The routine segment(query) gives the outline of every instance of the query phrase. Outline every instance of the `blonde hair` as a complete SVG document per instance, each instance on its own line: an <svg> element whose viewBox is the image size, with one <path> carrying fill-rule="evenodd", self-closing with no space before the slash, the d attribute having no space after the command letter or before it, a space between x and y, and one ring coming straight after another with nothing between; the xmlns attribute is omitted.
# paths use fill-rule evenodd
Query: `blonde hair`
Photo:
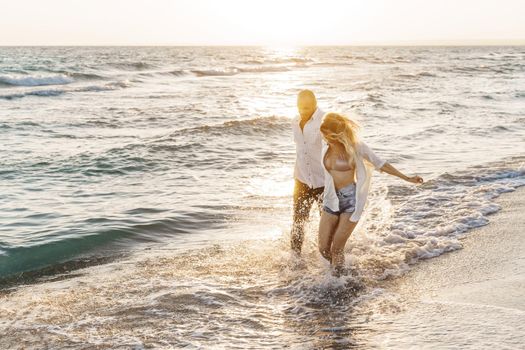
<svg viewBox="0 0 525 350"><path fill-rule="evenodd" d="M323 120L321 124L320 129L326 139L331 142L337 142L343 145L346 152L350 160L355 159L355 147L358 141L358 134L359 125L347 117L337 113L331 112L324 115Z"/></svg>

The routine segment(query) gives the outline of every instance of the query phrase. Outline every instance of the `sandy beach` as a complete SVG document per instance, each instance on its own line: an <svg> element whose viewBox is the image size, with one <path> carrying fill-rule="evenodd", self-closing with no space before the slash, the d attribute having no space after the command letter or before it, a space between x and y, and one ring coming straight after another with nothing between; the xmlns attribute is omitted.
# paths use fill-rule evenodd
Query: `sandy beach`
<svg viewBox="0 0 525 350"><path fill-rule="evenodd" d="M384 329L375 339L374 345L380 348L413 349L523 349L525 342L525 215L525 188L521 187L514 192L502 195L497 202L503 209L491 217L488 225L470 232L462 241L463 249L452 252L416 265L406 276L393 282L392 291L407 299L407 309L397 315L384 317L379 322Z"/></svg>

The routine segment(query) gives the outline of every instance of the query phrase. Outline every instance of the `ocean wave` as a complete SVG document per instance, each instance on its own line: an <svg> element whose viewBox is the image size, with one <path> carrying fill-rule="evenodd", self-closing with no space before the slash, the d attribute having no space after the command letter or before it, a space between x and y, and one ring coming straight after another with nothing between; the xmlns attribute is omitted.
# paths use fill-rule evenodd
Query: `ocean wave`
<svg viewBox="0 0 525 350"><path fill-rule="evenodd" d="M215 214L207 212L196 212L178 213L176 217L168 215L162 219L152 220L147 218L150 213L160 213L159 209L137 208L123 213L131 219L119 220L103 217L94 217L86 219L82 222L77 222L74 226L83 228L68 229L66 233L57 232L55 236L61 238L57 240L51 237L47 242L44 238L40 243L27 246L10 247L5 245L1 247L0 262L0 287L4 278L23 272L35 271L67 261L71 261L80 256L87 256L104 251L115 255L121 251L115 251L116 245L111 248L107 245L125 241L129 244L149 242L157 242L175 235L191 233L198 229L220 227L227 220L228 216ZM17 224L23 224L23 217Z"/></svg>
<svg viewBox="0 0 525 350"><path fill-rule="evenodd" d="M214 76L230 76L235 75L240 73L239 69L234 68L232 69L221 69L201 70L192 70L191 72L195 74L195 75L199 77Z"/></svg>
<svg viewBox="0 0 525 350"><path fill-rule="evenodd" d="M136 62L120 62L106 63L107 66L118 69L131 71L142 70L157 68L158 68L158 66L154 64L140 61Z"/></svg>
<svg viewBox="0 0 525 350"><path fill-rule="evenodd" d="M62 73L77 80L102 80L108 78L105 76L100 74L90 73L74 72L62 71Z"/></svg>
<svg viewBox="0 0 525 350"><path fill-rule="evenodd" d="M282 66L288 64L298 65L302 65L314 62L314 60L310 58L302 57L282 57L280 58L271 58L249 59L243 61L244 64L253 65L280 65Z"/></svg>
<svg viewBox="0 0 525 350"><path fill-rule="evenodd" d="M354 65L354 63L350 62L315 62L317 63L312 63L312 66L325 67L346 67Z"/></svg>
<svg viewBox="0 0 525 350"><path fill-rule="evenodd" d="M255 59L250 59L245 61L242 63L253 65L261 65L265 63L266 62L262 59L259 60Z"/></svg>
<svg viewBox="0 0 525 350"><path fill-rule="evenodd" d="M109 91L119 89L129 88L131 85L130 81L124 80L122 81L116 81L107 83L103 85L94 85L82 87L77 89L73 90L73 92L87 92L91 91L95 92L102 91Z"/></svg>
<svg viewBox="0 0 525 350"><path fill-rule="evenodd" d="M74 79L66 75L51 75L47 76L41 75L31 75L27 76L23 75L0 75L0 84L15 86L34 86L57 85L65 85L74 82Z"/></svg>
<svg viewBox="0 0 525 350"><path fill-rule="evenodd" d="M62 95L67 93L84 92L97 92L110 91L129 87L130 83L126 81L120 81L116 82L112 82L102 85L95 85L79 87L75 88L63 89L43 89L20 92L0 95L0 99L9 100L19 99L21 98L33 96L40 97L53 97Z"/></svg>
<svg viewBox="0 0 525 350"><path fill-rule="evenodd" d="M188 74L187 71L183 70L172 70L167 73L173 76L183 76Z"/></svg>
<svg viewBox="0 0 525 350"><path fill-rule="evenodd" d="M413 73L398 74L394 77L405 79L417 79L427 77L437 77L437 75L433 73L424 71L423 72Z"/></svg>
<svg viewBox="0 0 525 350"><path fill-rule="evenodd" d="M291 63L300 64L304 64L312 62L314 62L314 60L310 58L302 57L287 57L285 58L278 58L267 60L268 62L276 64Z"/></svg>
<svg viewBox="0 0 525 350"><path fill-rule="evenodd" d="M45 169L51 173L67 173L74 172L87 176L111 176L128 175L132 173L148 172L158 169L162 169L166 163L166 157L171 158L170 163L189 168L223 169L226 164L232 169L242 168L256 160L268 160L269 152L259 152L254 156L247 157L245 153L249 146L236 150L232 149L226 152L223 147L216 147L216 142L230 142L238 137L267 140L271 137L281 135L290 128L290 118L273 116L248 119L227 121L222 123L197 126L177 129L159 137L153 137L147 140L130 142L118 147L111 148L99 155L84 154L79 158L68 159ZM280 159L285 160L288 155L284 152L270 153L272 160ZM136 156L146 151L148 156ZM173 154L177 154L176 158L172 159Z"/></svg>
<svg viewBox="0 0 525 350"><path fill-rule="evenodd" d="M63 238L58 241L52 241L45 243L24 247L4 247L5 254L0 257L0 286L1 280L13 275L29 271L33 271L57 264L64 261L83 254L88 253L95 248L104 246L112 242L129 234L124 230L109 230L95 234L73 237Z"/></svg>
<svg viewBox="0 0 525 350"><path fill-rule="evenodd" d="M216 68L217 69L178 69L166 71L167 70L155 71L147 71L139 73L135 76L142 78L155 77L164 77L168 76L175 77L181 77L189 75L193 75L199 77L211 77L232 76L245 73L261 73L284 72L291 70L284 66L260 66L254 67L244 66L242 67ZM95 75L98 77L93 76L93 79L104 79L104 77ZM136 77L134 81L141 82Z"/></svg>
<svg viewBox="0 0 525 350"><path fill-rule="evenodd" d="M192 73L199 77L216 76L231 76L243 73L262 73L281 72L285 72L291 70L284 66L263 66L261 67L234 67L223 69L197 70L191 70Z"/></svg>
<svg viewBox="0 0 525 350"><path fill-rule="evenodd" d="M291 124L291 120L288 117L274 116L268 117L259 117L250 119L232 120L217 124L203 125L194 127L178 129L172 132L167 135L155 140L157 142L169 139L173 139L185 134L189 135L202 134L216 135L228 137L234 135L260 134L264 135L270 132L282 132L289 128Z"/></svg>
<svg viewBox="0 0 525 350"><path fill-rule="evenodd" d="M137 154L136 150L141 148L148 151L148 145L141 143L132 143L119 147L111 148L100 153L95 153L87 151L66 157L55 157L37 158L31 161L24 160L5 165L4 169L0 169L0 177L4 179L11 179L16 175L29 175L37 169L41 176L58 177L66 179L73 174L87 178L126 176L132 174L152 172L166 165L166 158L161 158L152 152L151 156L141 156ZM50 130L40 130L43 132L49 133L51 138L67 138L76 139L80 137L57 132ZM92 137L82 137L84 139L89 139Z"/></svg>
<svg viewBox="0 0 525 350"><path fill-rule="evenodd" d="M370 56L358 55L348 55L344 58L354 61L360 61L372 64L388 64L407 63L411 63L415 61L415 58L391 57L379 57L371 55Z"/></svg>
<svg viewBox="0 0 525 350"><path fill-rule="evenodd" d="M513 133L517 131L514 126L506 125L486 125L482 127L475 127L473 126L466 129L469 134L472 135L487 137L507 137Z"/></svg>
<svg viewBox="0 0 525 350"><path fill-rule="evenodd" d="M184 70L180 69L181 70L159 71L148 71L139 73L134 77L132 81L137 82L143 82L142 78L154 78L177 77L181 77L193 74L191 72L191 71Z"/></svg>
<svg viewBox="0 0 525 350"><path fill-rule="evenodd" d="M378 92L370 92L369 94L368 92L366 99L364 100L375 103L376 105L380 105L384 103L384 102L382 99L382 94Z"/></svg>
<svg viewBox="0 0 525 350"><path fill-rule="evenodd" d="M419 131L412 132L401 137L402 139L415 141L413 140L423 140L431 137L435 135L440 135L445 134L447 130L445 126L439 125L433 125L435 126L430 126L422 130L417 130Z"/></svg>
<svg viewBox="0 0 525 350"><path fill-rule="evenodd" d="M496 74L508 74L523 71L523 65L518 63L506 62L507 63L489 65L491 64L482 64L467 66L459 66L443 67L439 68L440 71L448 73L463 74L470 76L481 73Z"/></svg>
<svg viewBox="0 0 525 350"><path fill-rule="evenodd" d="M17 99L29 96L37 96L41 97L58 96L63 94L67 91L66 90L62 90L55 89L51 90L42 90L30 91L22 93L16 93L10 94L0 95L0 99L9 100Z"/></svg>
<svg viewBox="0 0 525 350"><path fill-rule="evenodd" d="M239 71L243 73L256 73L275 72L285 72L290 70L289 68L282 66L267 66L265 67L250 67L238 68Z"/></svg>
<svg viewBox="0 0 525 350"><path fill-rule="evenodd" d="M450 102L446 101L434 100L436 101L431 101L430 104L439 108L440 108L442 113L448 113L456 111L460 109L467 108L467 105L455 102Z"/></svg>

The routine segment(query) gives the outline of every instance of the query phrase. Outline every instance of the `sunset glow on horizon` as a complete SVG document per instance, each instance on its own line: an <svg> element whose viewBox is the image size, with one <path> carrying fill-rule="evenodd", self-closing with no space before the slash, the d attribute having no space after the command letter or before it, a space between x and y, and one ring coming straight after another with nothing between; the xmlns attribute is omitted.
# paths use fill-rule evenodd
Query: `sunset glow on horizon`
<svg viewBox="0 0 525 350"><path fill-rule="evenodd" d="M398 1L378 0L339 1L328 0L321 3L309 1L282 1L270 0L263 3L233 1L183 0L77 1L55 0L47 1L23 0L18 2L10 1L2 5L5 16L0 23L0 45L278 45L282 46L325 45L480 44L525 44L525 25L521 15L525 12L525 2L516 0L488 1L430 1L402 0Z"/></svg>

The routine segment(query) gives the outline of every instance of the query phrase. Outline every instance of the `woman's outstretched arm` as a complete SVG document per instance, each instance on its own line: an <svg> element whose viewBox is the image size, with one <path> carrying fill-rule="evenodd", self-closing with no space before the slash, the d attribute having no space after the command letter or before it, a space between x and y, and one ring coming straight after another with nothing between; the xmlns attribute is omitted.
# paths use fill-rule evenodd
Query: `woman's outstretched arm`
<svg viewBox="0 0 525 350"><path fill-rule="evenodd" d="M379 169L382 171L394 176L396 176L406 181L417 184L419 183L423 183L423 179L419 176L415 175L410 177L405 175L398 170L393 166L389 163L387 162Z"/></svg>
<svg viewBox="0 0 525 350"><path fill-rule="evenodd" d="M360 142L359 149L361 153L367 161L373 164L376 170L382 171L387 173L398 177L406 181L417 184L419 183L423 183L423 179L417 175L415 176L409 177L405 175L399 171L389 163L375 155L375 154L364 142Z"/></svg>

